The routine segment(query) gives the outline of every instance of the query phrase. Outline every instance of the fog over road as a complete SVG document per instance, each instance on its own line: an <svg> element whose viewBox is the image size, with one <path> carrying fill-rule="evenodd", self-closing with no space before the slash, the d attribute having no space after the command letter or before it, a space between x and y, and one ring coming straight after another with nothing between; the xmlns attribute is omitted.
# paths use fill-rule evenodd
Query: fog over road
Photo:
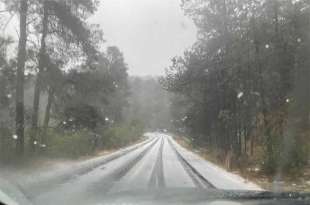
<svg viewBox="0 0 310 205"><path fill-rule="evenodd" d="M172 188L186 188L240 190L261 190L255 184L247 182L243 179L224 170L208 162L177 144L171 136L160 133L147 133L149 138L147 141L118 152L92 162L90 169L86 168L81 171L72 170L72 177L64 177L56 183L56 178L47 183L38 183L33 186L22 187L28 198L35 204L88 204L103 200L106 195L120 192L136 190L146 190ZM91 165L86 163L83 166L87 167Z"/></svg>

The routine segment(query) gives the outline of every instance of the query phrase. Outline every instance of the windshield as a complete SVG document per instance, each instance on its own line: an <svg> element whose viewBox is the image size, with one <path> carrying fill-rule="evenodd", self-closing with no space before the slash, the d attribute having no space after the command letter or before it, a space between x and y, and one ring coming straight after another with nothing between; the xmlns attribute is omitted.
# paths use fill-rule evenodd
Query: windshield
<svg viewBox="0 0 310 205"><path fill-rule="evenodd" d="M19 204L24 204L26 200L33 204L99 204L108 199L108 204L124 202L147 204L169 203L175 200L189 204L207 201L217 204L226 204L225 200L239 200L276 197L273 203L305 193L310 193L310 1L306 0L0 0L0 183L0 204L9 198Z"/></svg>

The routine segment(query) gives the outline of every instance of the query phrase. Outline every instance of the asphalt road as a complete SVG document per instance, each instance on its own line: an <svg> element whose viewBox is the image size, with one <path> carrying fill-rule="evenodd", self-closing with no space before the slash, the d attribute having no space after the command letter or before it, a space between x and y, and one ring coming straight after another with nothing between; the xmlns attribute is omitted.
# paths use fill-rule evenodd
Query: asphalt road
<svg viewBox="0 0 310 205"><path fill-rule="evenodd" d="M96 166L79 173L72 173L73 176L58 182L54 185L50 182L51 186L37 184L33 189L30 187L24 190L29 200L36 204L95 204L96 201L101 201L107 194L136 190L144 190L174 188L227 189L260 189L253 184L245 182L242 178L232 175L202 159L180 146L169 135L158 133L149 134L150 139L143 143L133 149L129 149L126 153L102 162Z"/></svg>

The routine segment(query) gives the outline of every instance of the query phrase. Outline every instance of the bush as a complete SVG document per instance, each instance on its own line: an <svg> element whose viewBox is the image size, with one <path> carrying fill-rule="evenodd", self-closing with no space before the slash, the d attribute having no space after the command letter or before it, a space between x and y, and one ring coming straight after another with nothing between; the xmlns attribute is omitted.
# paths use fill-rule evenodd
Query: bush
<svg viewBox="0 0 310 205"><path fill-rule="evenodd" d="M110 127L106 128L103 127L98 129L95 134L94 132L86 129L82 130L74 131L68 131L61 129L49 129L45 137L46 141L46 148L42 147L42 145L38 144L41 150L46 150L43 152L47 155L55 157L65 157L76 158L82 156L93 154L97 148L104 149L114 149L129 145L139 140L143 133L143 128L142 124L138 121L131 121L130 123L126 123L116 124Z"/></svg>
<svg viewBox="0 0 310 205"><path fill-rule="evenodd" d="M13 139L11 130L7 128L2 127L1 129L0 127L0 160L7 161L8 161L14 156L15 152L15 140Z"/></svg>
<svg viewBox="0 0 310 205"><path fill-rule="evenodd" d="M298 175L303 169L307 165L309 156L309 145L307 141L301 140L297 137L292 136L289 138L290 142L286 142L282 138L273 136L269 138L267 142L266 147L264 154L263 169L266 173L271 174L275 174L280 171L284 174L294 175Z"/></svg>
<svg viewBox="0 0 310 205"><path fill-rule="evenodd" d="M114 149L129 145L139 140L143 133L143 125L138 121L132 121L129 123L116 124L110 127L103 127L94 131L88 129L70 130L62 128L52 128L48 129L44 138L45 140L41 139L43 131L39 129L38 138L35 142L35 153L31 154L31 156L36 155L40 156L45 155L52 157L77 158L83 156L94 154L97 149ZM8 161L15 156L15 141L12 136L12 132L8 129L0 128L0 161ZM25 132L25 147L26 155L30 154L29 149L29 141L31 134L31 130L27 129ZM42 141L46 141L44 145Z"/></svg>
<svg viewBox="0 0 310 205"><path fill-rule="evenodd" d="M82 130L73 132L71 131L63 131L49 130L46 137L47 141L46 154L57 157L67 157L74 158L86 155L92 154L94 150L94 143L93 138L94 134L87 130Z"/></svg>
<svg viewBox="0 0 310 205"><path fill-rule="evenodd" d="M144 129L142 124L138 121L132 121L129 123L124 123L115 125L111 127L106 130L101 131L102 135L101 140L100 138L101 143L104 148L118 148L135 142L140 139L143 133Z"/></svg>

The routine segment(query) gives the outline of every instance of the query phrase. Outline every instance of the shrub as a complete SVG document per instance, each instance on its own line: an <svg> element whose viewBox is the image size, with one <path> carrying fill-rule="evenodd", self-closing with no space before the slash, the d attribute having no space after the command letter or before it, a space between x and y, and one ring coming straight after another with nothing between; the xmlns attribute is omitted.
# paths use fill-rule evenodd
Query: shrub
<svg viewBox="0 0 310 205"><path fill-rule="evenodd" d="M15 147L15 140L13 139L11 130L7 128L2 127L1 129L0 127L0 160L7 161L11 159L14 155Z"/></svg>
<svg viewBox="0 0 310 205"><path fill-rule="evenodd" d="M87 130L81 130L73 132L71 131L63 131L49 130L46 137L47 141L46 154L53 156L60 157L67 157L74 158L82 156L91 154L94 150L93 139L93 133Z"/></svg>
<svg viewBox="0 0 310 205"><path fill-rule="evenodd" d="M143 133L144 129L142 124L138 121L132 121L129 123L123 123L115 125L105 130L101 130L101 140L100 138L101 143L104 148L116 148L124 146L132 143L138 140L139 140Z"/></svg>
<svg viewBox="0 0 310 205"><path fill-rule="evenodd" d="M126 123L116 124L112 126L107 128L103 127L98 129L96 133L87 129L79 130L76 131L60 129L49 129L45 137L46 141L46 147L42 147L42 143L37 145L41 150L46 150L43 152L47 155L55 157L65 157L76 158L82 156L93 154L97 148L104 149L114 149L126 146L139 140L143 133L143 128L142 124L138 121L131 121L130 123Z"/></svg>

